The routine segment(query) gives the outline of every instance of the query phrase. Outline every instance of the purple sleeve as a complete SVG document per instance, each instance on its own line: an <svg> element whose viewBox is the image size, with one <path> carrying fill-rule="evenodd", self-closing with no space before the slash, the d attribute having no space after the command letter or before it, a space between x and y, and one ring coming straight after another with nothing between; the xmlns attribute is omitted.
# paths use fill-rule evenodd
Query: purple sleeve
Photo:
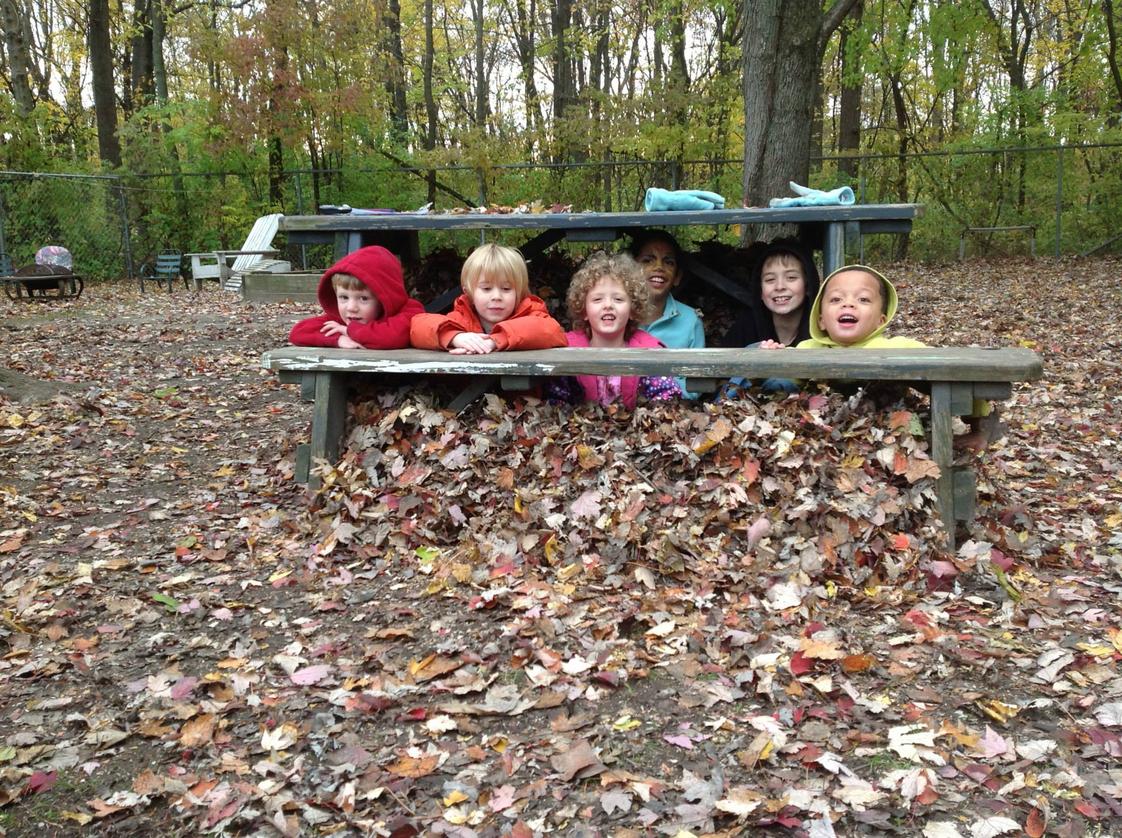
<svg viewBox="0 0 1122 838"><path fill-rule="evenodd" d="M682 397L682 392L676 380L670 377L653 377L641 377L640 382L640 392L645 399L652 401L664 401Z"/></svg>
<svg viewBox="0 0 1122 838"><path fill-rule="evenodd" d="M571 376L551 377L546 379L542 390L543 397L549 404L579 404L583 399L583 390L575 378Z"/></svg>

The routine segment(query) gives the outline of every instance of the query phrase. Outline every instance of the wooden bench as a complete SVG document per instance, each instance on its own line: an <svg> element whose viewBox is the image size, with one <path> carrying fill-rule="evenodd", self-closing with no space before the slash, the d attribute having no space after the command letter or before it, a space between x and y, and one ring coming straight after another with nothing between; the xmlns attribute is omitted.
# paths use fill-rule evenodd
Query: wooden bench
<svg viewBox="0 0 1122 838"><path fill-rule="evenodd" d="M348 389L357 379L406 379L427 375L463 375L473 379L451 408L466 404L498 380L505 390L526 391L535 377L586 374L684 377L691 392L713 392L731 377L809 379L821 381L898 382L930 391L930 455L941 471L936 484L940 510L952 547L956 522L971 520L974 511L975 479L970 469L953 467L952 417L970 415L974 399L1001 400L1010 397L1013 382L1037 380L1043 375L1039 355L1024 348L956 348L831 350L665 349L650 351L569 348L463 356L424 350L376 351L288 347L264 353L263 367L279 373L282 380L300 382L303 399L314 402L310 445L299 447L296 480L307 483L312 460L337 461L343 436Z"/></svg>
<svg viewBox="0 0 1122 838"><path fill-rule="evenodd" d="M967 235L980 233L1011 232L1028 231L1030 243L1030 255L1035 259L1036 225L1012 225L1010 226L972 227L964 227L960 234L959 255L959 261L965 259L966 241Z"/></svg>

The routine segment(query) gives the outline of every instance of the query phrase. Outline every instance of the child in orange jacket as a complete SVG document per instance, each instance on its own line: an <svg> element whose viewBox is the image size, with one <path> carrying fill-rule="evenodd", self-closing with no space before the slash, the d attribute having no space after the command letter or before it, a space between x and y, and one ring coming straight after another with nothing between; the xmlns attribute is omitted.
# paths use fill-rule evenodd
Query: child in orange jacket
<svg viewBox="0 0 1122 838"><path fill-rule="evenodd" d="M409 322L415 315L423 312L423 305L407 296L400 262L391 252L381 246L368 246L355 251L342 258L322 275L316 294L325 314L300 320L291 330L289 337L291 343L298 346L334 347L350 349L400 349L409 346Z"/></svg>
<svg viewBox="0 0 1122 838"><path fill-rule="evenodd" d="M452 354L485 354L496 351L541 349L567 346L564 330L556 320L550 316L543 300L529 293L528 272L525 261L516 249L489 243L476 248L465 261L461 273L462 294L455 300L451 314L421 314L413 318L410 327L410 342L416 348L448 351Z"/></svg>

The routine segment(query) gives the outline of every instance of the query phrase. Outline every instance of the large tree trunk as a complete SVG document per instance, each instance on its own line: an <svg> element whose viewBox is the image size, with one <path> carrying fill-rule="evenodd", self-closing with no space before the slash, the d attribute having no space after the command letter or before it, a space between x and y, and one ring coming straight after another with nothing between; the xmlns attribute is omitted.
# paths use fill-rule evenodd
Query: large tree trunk
<svg viewBox="0 0 1122 838"><path fill-rule="evenodd" d="M816 2L784 2L778 0L745 3L745 23L743 40L745 129L744 202L750 206L765 206L769 198L788 194L788 180L806 184L809 167L810 130L814 95L818 36L822 20L821 6Z"/></svg>
<svg viewBox="0 0 1122 838"><path fill-rule="evenodd" d="M743 91L745 119L743 198L746 206L765 206L770 197L789 195L788 180L806 184L809 172L810 139L816 82L826 41L858 0L838 0L824 13L820 3L809 0L744 0L741 11L744 17L743 40ZM771 225L765 230L768 235L780 235L788 232ZM743 233L746 239L758 231L746 228Z"/></svg>
<svg viewBox="0 0 1122 838"><path fill-rule="evenodd" d="M26 23L20 5L14 0L0 0L0 27L3 31L5 49L7 56L13 97L17 115L22 118L28 118L34 109L35 101L30 84L30 58L27 38L29 27Z"/></svg>
<svg viewBox="0 0 1122 838"><path fill-rule="evenodd" d="M92 90L98 139L99 155L103 163L116 167L121 166L121 153L117 130L117 116L114 87L112 46L110 40L108 0L91 0L89 7L89 51L92 75Z"/></svg>

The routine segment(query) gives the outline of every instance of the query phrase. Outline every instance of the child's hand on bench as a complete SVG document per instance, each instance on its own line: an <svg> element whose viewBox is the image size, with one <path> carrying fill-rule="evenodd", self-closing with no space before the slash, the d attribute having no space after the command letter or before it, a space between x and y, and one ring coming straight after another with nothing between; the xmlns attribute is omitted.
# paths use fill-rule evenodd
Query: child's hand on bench
<svg viewBox="0 0 1122 838"><path fill-rule="evenodd" d="M787 346L780 341L768 339L759 343L758 348L765 349L783 349Z"/></svg>
<svg viewBox="0 0 1122 838"><path fill-rule="evenodd" d="M450 354L488 354L497 350L497 345L494 340L485 334L465 332L460 332L451 340L448 350Z"/></svg>

